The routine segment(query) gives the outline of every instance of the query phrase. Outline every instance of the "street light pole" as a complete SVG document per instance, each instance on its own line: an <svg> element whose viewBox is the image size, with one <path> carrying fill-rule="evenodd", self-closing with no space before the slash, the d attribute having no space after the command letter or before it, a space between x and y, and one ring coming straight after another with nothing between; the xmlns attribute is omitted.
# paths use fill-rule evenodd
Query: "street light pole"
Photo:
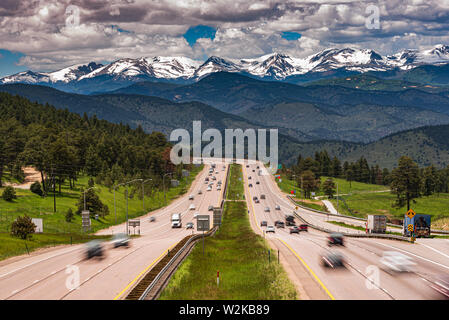
<svg viewBox="0 0 449 320"><path fill-rule="evenodd" d="M337 186L337 214L339 214L339 193L338 182L336 182Z"/></svg>
<svg viewBox="0 0 449 320"><path fill-rule="evenodd" d="M148 180L143 180L142 183L142 188L143 204L143 208L145 214L145 195L144 188L144 184L149 181L152 181L152 179L146 179Z"/></svg>
<svg viewBox="0 0 449 320"><path fill-rule="evenodd" d="M165 176L168 175L173 175L173 172L170 172L163 175L163 177L164 194L164 203L166 206L166 193L165 180Z"/></svg>
<svg viewBox="0 0 449 320"><path fill-rule="evenodd" d="M115 224L117 224L117 219L116 204L116 188L122 185L124 185L124 183L120 183L122 184L119 184L115 186L114 187L114 203L115 219Z"/></svg>

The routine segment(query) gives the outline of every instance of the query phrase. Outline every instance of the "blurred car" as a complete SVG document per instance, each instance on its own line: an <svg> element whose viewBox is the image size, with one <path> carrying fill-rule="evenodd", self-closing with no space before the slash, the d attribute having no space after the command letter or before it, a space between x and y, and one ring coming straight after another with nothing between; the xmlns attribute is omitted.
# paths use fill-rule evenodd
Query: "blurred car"
<svg viewBox="0 0 449 320"><path fill-rule="evenodd" d="M86 245L86 250L85 252L87 260L96 256L102 258L104 254L104 252L102 244L99 240L91 240L93 241L89 241Z"/></svg>
<svg viewBox="0 0 449 320"><path fill-rule="evenodd" d="M195 210L196 208L194 204L192 204L189 206L189 210Z"/></svg>
<svg viewBox="0 0 449 320"><path fill-rule="evenodd" d="M114 248L121 247L119 246L124 246L128 247L129 245L129 236L125 233L119 233L114 235L111 242Z"/></svg>
<svg viewBox="0 0 449 320"><path fill-rule="evenodd" d="M345 263L344 258L342 254L338 252L326 252L326 253L322 255L321 260L322 265L325 267L334 268L338 268L345 267Z"/></svg>
<svg viewBox="0 0 449 320"><path fill-rule="evenodd" d="M253 185L251 184L249 184L249 187L253 187Z"/></svg>
<svg viewBox="0 0 449 320"><path fill-rule="evenodd" d="M256 181L256 184L259 185L261 183L258 181Z"/></svg>
<svg viewBox="0 0 449 320"><path fill-rule="evenodd" d="M344 244L343 235L340 233L331 233L328 238L328 244L329 246L334 245L339 245L344 246Z"/></svg>
<svg viewBox="0 0 449 320"><path fill-rule="evenodd" d="M192 195L189 195L189 200L194 200L194 195L190 194Z"/></svg>
<svg viewBox="0 0 449 320"><path fill-rule="evenodd" d="M280 210L280 207L277 203L275 206L275 210Z"/></svg>
<svg viewBox="0 0 449 320"><path fill-rule="evenodd" d="M216 177L214 176L212 176L212 180L216 181L214 180L216 180Z"/></svg>
<svg viewBox="0 0 449 320"><path fill-rule="evenodd" d="M266 227L267 225L267 221L261 221L260 225L263 227Z"/></svg>
<svg viewBox="0 0 449 320"><path fill-rule="evenodd" d="M217 191L220 191L221 190L221 186L219 186L221 185L217 186Z"/></svg>
<svg viewBox="0 0 449 320"><path fill-rule="evenodd" d="M277 221L276 223L275 221L275 226L278 228L285 228L285 223L282 221Z"/></svg>
<svg viewBox="0 0 449 320"><path fill-rule="evenodd" d="M253 169L252 172L255 172L255 169Z"/></svg>
<svg viewBox="0 0 449 320"><path fill-rule="evenodd" d="M267 226L266 231L266 233L270 232L275 233L275 229L274 226Z"/></svg>
<svg viewBox="0 0 449 320"><path fill-rule="evenodd" d="M246 165L246 168L249 168L249 165Z"/></svg>
<svg viewBox="0 0 449 320"><path fill-rule="evenodd" d="M149 222L155 222L156 220L157 219L153 216L152 215L149 219Z"/></svg>
<svg viewBox="0 0 449 320"><path fill-rule="evenodd" d="M217 182L218 185L222 185L222 181L221 180Z"/></svg>
<svg viewBox="0 0 449 320"><path fill-rule="evenodd" d="M298 227L296 226L292 226L294 227L289 228L289 232L290 234L294 233L298 233L298 235L300 231Z"/></svg>
<svg viewBox="0 0 449 320"><path fill-rule="evenodd" d="M269 207L265 207L264 210L264 212L270 212L270 208Z"/></svg>
<svg viewBox="0 0 449 320"><path fill-rule="evenodd" d="M248 179L251 180L251 176L249 176Z"/></svg>
<svg viewBox="0 0 449 320"><path fill-rule="evenodd" d="M212 189L209 185L207 189L205 190L210 191L212 190Z"/></svg>
<svg viewBox="0 0 449 320"><path fill-rule="evenodd" d="M430 287L432 288L442 295L445 299L449 299L449 275L447 274L441 274L443 275L438 275L434 277L431 282Z"/></svg>
<svg viewBox="0 0 449 320"><path fill-rule="evenodd" d="M200 190L202 189L198 190L198 194L201 195L202 194L202 190Z"/></svg>
<svg viewBox="0 0 449 320"><path fill-rule="evenodd" d="M259 199L255 199L254 202L256 203L260 203Z"/></svg>
<svg viewBox="0 0 449 320"><path fill-rule="evenodd" d="M259 169L259 166L255 167L258 169Z"/></svg>
<svg viewBox="0 0 449 320"><path fill-rule="evenodd" d="M381 259L380 260L381 268L388 272L396 272L400 273L405 272L412 272L416 264L412 258L400 252L394 251L385 251Z"/></svg>
<svg viewBox="0 0 449 320"><path fill-rule="evenodd" d="M195 220L200 213L199 212L195 212L193 217Z"/></svg>
<svg viewBox="0 0 449 320"><path fill-rule="evenodd" d="M208 207L208 211L213 211L213 207L214 209L213 205L209 205Z"/></svg>
<svg viewBox="0 0 449 320"><path fill-rule="evenodd" d="M253 196L253 199L254 201L258 199L258 197L257 196Z"/></svg>
<svg viewBox="0 0 449 320"><path fill-rule="evenodd" d="M205 180L205 184L208 184L210 182L206 181Z"/></svg>
<svg viewBox="0 0 449 320"><path fill-rule="evenodd" d="M300 231L304 231L308 232L308 225L306 224L301 224L299 227Z"/></svg>
<svg viewBox="0 0 449 320"><path fill-rule="evenodd" d="M186 225L186 229L193 229L194 228L194 224L192 222L188 222Z"/></svg>
<svg viewBox="0 0 449 320"><path fill-rule="evenodd" d="M265 199L265 195L263 194L261 194L260 199Z"/></svg>

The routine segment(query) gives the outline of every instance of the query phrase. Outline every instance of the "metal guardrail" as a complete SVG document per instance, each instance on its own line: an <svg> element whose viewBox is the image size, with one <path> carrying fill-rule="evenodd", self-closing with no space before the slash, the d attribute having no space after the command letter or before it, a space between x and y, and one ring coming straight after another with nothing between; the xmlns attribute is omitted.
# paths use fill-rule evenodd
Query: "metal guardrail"
<svg viewBox="0 0 449 320"><path fill-rule="evenodd" d="M139 298L138 300L145 300L145 299L150 291L157 285L160 279L164 276L167 271L176 261L179 256L189 247L191 243L200 240L203 236L207 237L212 235L216 233L215 232L219 228L215 227L212 229L207 233L203 235L204 234L198 234L191 237L184 245L173 257L164 267L157 275ZM181 261L177 264L179 265Z"/></svg>
<svg viewBox="0 0 449 320"><path fill-rule="evenodd" d="M367 219L363 218L345 215L339 214L335 214L318 210L311 208L303 206L297 203L291 196L287 195L287 198L291 201L297 206L303 209L311 211L322 214L325 214L331 216L341 217L362 221L367 221ZM449 234L449 231L441 230L437 230L431 229L431 233L438 234ZM404 226L395 224L387 223L387 226L400 228L402 231L403 227Z"/></svg>
<svg viewBox="0 0 449 320"><path fill-rule="evenodd" d="M158 283L165 274L169 269L171 267L175 264L180 255L183 254L186 249L194 242L200 240L204 236L208 237L214 235L218 228L219 227L213 227L210 231L205 234L198 234L191 237L186 242L181 249L179 249L173 257L162 269L156 276L142 294L138 300L145 300L151 290L155 288ZM220 208L223 209L224 205L229 182L229 178L230 166L228 166L226 176L226 180L225 187L223 191L223 198L220 205ZM182 260L178 262L175 268L172 272L176 270ZM162 285L159 289L160 290L162 289Z"/></svg>

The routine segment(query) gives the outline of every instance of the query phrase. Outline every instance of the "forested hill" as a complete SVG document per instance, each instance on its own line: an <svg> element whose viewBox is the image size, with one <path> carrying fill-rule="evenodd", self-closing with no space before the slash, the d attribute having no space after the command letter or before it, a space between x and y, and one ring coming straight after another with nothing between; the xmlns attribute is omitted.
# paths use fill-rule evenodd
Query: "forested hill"
<svg viewBox="0 0 449 320"><path fill-rule="evenodd" d="M164 134L157 132L147 134L141 128L131 129L129 125L115 124L99 119L95 116L80 115L46 105L31 102L24 98L6 93L0 93L0 186L2 176L5 171L11 172L12 176L19 180L23 174L21 168L26 165L34 166L46 177L53 177L58 184L65 180L74 183L81 172L94 176L99 176L110 185L117 181L121 181L125 177L154 178L156 183L160 180L162 173L173 170L167 156L169 145Z"/></svg>

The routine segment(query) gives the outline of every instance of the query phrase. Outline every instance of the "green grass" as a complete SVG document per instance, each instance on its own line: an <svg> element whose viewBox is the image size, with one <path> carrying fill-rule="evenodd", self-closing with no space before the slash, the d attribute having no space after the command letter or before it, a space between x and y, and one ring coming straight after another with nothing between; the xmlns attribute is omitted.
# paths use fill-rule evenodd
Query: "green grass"
<svg viewBox="0 0 449 320"><path fill-rule="evenodd" d="M226 198L230 200L244 200L243 176L241 166L235 164L231 164L230 171L229 181Z"/></svg>
<svg viewBox="0 0 449 320"><path fill-rule="evenodd" d="M361 217L365 217L370 214L381 214L393 218L402 219L406 212L406 208L399 208L401 209L392 208L392 205L395 199L395 195L388 192L384 193L374 193L354 194L350 196L343 196L347 205L352 211L354 215ZM411 203L411 207L417 214L428 214L432 216L432 223L438 220L449 216L449 194L436 194L429 196L416 199L416 204ZM340 201L339 209L340 213L351 215L351 213L345 205ZM336 208L336 199L331 200Z"/></svg>
<svg viewBox="0 0 449 320"><path fill-rule="evenodd" d="M277 261L277 256L275 252L271 251L271 262L268 261L268 253L269 247L264 239L252 231L247 212L246 202L238 201L227 201L225 205L222 225L214 236L205 238L205 253L203 257L202 241L198 243L187 258L180 266L161 295L160 300L227 300L240 300L249 299L260 300L283 299L298 299L294 286L289 280L286 273ZM220 271L220 284L218 287L216 280L217 271ZM239 176L234 174L234 178Z"/></svg>
<svg viewBox="0 0 449 320"><path fill-rule="evenodd" d="M31 240L24 240L14 237L7 233L0 233L0 240L1 244L0 249L0 260L6 259L6 258L31 252L39 248L50 247L63 244L82 243L95 239L108 239L109 236L82 235L58 234L33 234Z"/></svg>

